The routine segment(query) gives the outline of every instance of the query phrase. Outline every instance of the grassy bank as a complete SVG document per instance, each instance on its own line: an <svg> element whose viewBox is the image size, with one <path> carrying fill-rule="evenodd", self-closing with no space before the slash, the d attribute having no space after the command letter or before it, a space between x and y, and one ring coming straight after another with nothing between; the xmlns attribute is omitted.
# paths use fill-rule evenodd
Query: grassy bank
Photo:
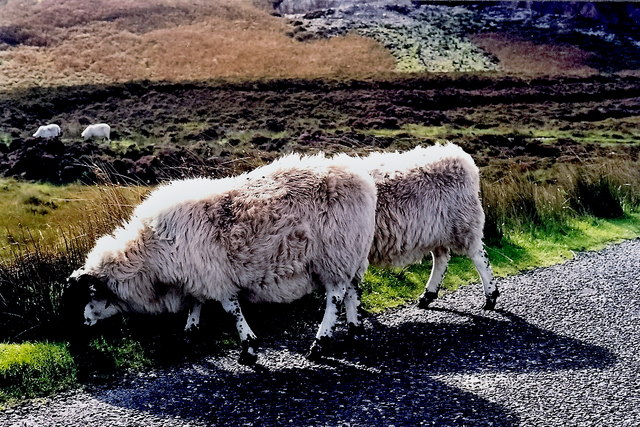
<svg viewBox="0 0 640 427"><path fill-rule="evenodd" d="M68 237L77 240L90 240L93 236L83 234L93 230L80 230L76 228L84 224L92 225L95 233L103 232L111 228L117 221L119 217L128 215L129 210L139 202L146 189L142 187L119 187L115 190L108 186L87 186L75 184L63 186L58 186L45 183L24 182L13 179L0 179L0 204L1 208L0 223L0 260L10 259L16 254L23 254L40 248L45 251L56 250L56 246L63 243L65 231ZM104 215L105 210L115 210L108 215Z"/></svg>
<svg viewBox="0 0 640 427"><path fill-rule="evenodd" d="M495 276L503 277L538 267L543 267L561 263L574 257L577 252L602 249L606 245L624 240L640 237L640 211L626 213L623 218L611 219L602 219L594 217L571 218L563 227L542 228L508 231L500 242L486 247ZM363 304L367 311L376 313L417 299L423 292L431 270L431 260L426 260L420 264L403 268L384 269L370 268L365 276L363 298ZM453 256L441 287L442 292L450 292L461 286L474 282L478 282L478 306L483 302L482 290L476 270L467 257Z"/></svg>

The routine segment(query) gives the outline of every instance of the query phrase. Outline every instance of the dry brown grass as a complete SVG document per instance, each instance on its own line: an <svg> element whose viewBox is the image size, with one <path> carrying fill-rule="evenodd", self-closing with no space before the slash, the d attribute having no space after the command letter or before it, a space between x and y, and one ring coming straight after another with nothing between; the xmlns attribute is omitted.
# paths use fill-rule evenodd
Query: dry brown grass
<svg viewBox="0 0 640 427"><path fill-rule="evenodd" d="M0 204L2 211L0 218L0 261L14 254L25 254L38 247L56 248L54 250L64 250L65 239L74 240L73 246L88 247L101 235L111 231L124 220L128 218L135 205L139 204L145 194L149 191L149 187L133 186L126 187L107 184L90 186L75 184L61 187L48 184L40 184L1 179L0 184Z"/></svg>
<svg viewBox="0 0 640 427"><path fill-rule="evenodd" d="M178 0L126 0L106 1L70 0L60 1L47 0L21 7L13 0L1 9L0 30L5 32L5 40L15 40L16 45L0 53L0 85L7 88L19 86L118 82L140 79L162 80L239 79L270 78L365 77L393 70L395 62L392 56L374 41L353 35L303 43L286 36L287 24L243 0L194 1Z"/></svg>
<svg viewBox="0 0 640 427"><path fill-rule="evenodd" d="M471 40L480 47L498 58L501 70L505 72L523 75L578 75L583 76L597 74L597 70L588 66L586 62L591 54L576 47L564 44L551 44L535 43L525 40L520 40L511 36L495 33L488 33L472 36Z"/></svg>

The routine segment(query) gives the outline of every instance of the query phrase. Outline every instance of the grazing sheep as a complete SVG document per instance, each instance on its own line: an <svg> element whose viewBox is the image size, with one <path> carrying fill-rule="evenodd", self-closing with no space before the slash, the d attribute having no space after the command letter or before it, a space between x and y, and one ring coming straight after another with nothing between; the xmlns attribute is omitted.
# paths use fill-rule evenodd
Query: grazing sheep
<svg viewBox="0 0 640 427"><path fill-rule="evenodd" d="M481 277L486 298L485 309L493 309L499 295L483 245L482 240L485 217L479 196L479 171L471 157L457 145L449 144L425 148L419 147L405 153L373 153L363 160L365 167L373 177L378 191L375 234L369 257L370 264L380 266L403 266L420 261L431 251L433 259L433 268L424 293L419 302L420 307L425 308L435 299L449 260L451 251L468 256L473 262Z"/></svg>
<svg viewBox="0 0 640 427"><path fill-rule="evenodd" d="M94 124L87 126L81 135L85 140L87 139L96 137L105 139L110 142L110 125L103 123L98 124Z"/></svg>
<svg viewBox="0 0 640 427"><path fill-rule="evenodd" d="M355 159L345 156L327 159L321 155L309 157L289 155L271 164L239 176L220 180L196 179L176 181L155 190L134 212L129 222L111 234L99 239L82 268L70 275L68 292L77 295L75 301L83 301L85 323L91 325L104 318L126 311L149 313L176 312L197 302L194 314L199 314L200 303L210 299L220 301L225 311L234 316L242 347L240 363L255 363L255 336L246 322L239 305L239 296L255 302L287 302L295 300L319 288L326 289L326 311L308 356L321 356L323 343L331 337L340 305L344 300L349 328L359 328L357 286L368 265L367 257L373 237L376 190L373 181Z"/></svg>
<svg viewBox="0 0 640 427"><path fill-rule="evenodd" d="M33 135L33 137L38 138L49 139L57 137L61 135L61 131L60 127L56 124L47 124L49 125L40 126L37 130Z"/></svg>

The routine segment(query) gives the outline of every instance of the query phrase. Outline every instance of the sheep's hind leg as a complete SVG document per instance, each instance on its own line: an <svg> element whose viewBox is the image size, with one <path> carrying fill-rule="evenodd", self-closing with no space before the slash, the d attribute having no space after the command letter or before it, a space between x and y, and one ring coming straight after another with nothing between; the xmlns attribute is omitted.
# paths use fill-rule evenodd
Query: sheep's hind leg
<svg viewBox="0 0 640 427"><path fill-rule="evenodd" d="M495 309L496 302L499 295L500 295L496 285L488 258L483 248L470 256L482 280L486 300L483 309L487 310L491 310Z"/></svg>
<svg viewBox="0 0 640 427"><path fill-rule="evenodd" d="M364 333L364 328L361 322L359 310L361 302L361 294L359 286L361 280L361 276L357 274L346 289L345 298L345 307L348 329L348 336L351 338L356 338Z"/></svg>
<svg viewBox="0 0 640 427"><path fill-rule="evenodd" d="M418 304L418 308L427 309L430 303L436 299L437 299L439 287L447 268L448 263L450 259L450 252L448 248L441 247L433 250L432 255L433 262L432 265L432 270L427 284L425 293L421 297Z"/></svg>
<svg viewBox="0 0 640 427"><path fill-rule="evenodd" d="M233 316L236 321L236 325L241 341L241 353L239 359L239 364L252 365L257 361L257 355L256 351L257 343L257 338L247 323L241 310L237 297L220 300L225 311Z"/></svg>
<svg viewBox="0 0 640 427"><path fill-rule="evenodd" d="M200 322L200 317L202 305L199 301L196 301L191 308L187 320L185 327L185 332L192 332L196 330L199 326Z"/></svg>
<svg viewBox="0 0 640 427"><path fill-rule="evenodd" d="M346 290L345 285L333 288L327 289L326 306L324 316L314 341L306 357L311 360L318 360L326 353L329 342L333 334L333 329L337 321L338 309L340 305L343 301L345 296Z"/></svg>

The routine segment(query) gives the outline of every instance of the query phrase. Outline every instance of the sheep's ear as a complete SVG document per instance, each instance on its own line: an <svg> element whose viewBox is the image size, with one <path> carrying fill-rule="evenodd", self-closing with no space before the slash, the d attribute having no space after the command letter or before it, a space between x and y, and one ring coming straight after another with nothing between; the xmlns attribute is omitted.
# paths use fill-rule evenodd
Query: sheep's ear
<svg viewBox="0 0 640 427"><path fill-rule="evenodd" d="M73 290L75 294L83 295L85 305L90 300L106 300L106 307L112 304L114 299L114 295L104 280L103 280L90 274L79 273L81 274L74 273L68 280L68 289Z"/></svg>
<svg viewBox="0 0 640 427"><path fill-rule="evenodd" d="M83 318L83 308L90 299L90 292L87 280L83 275L74 273L67 281L67 285L62 294L59 310L60 318L65 328L71 328L78 324L82 324Z"/></svg>
<svg viewBox="0 0 640 427"><path fill-rule="evenodd" d="M78 274L77 275L75 271L67 280L67 289L69 290L76 291L85 290L89 288L90 280L90 276L86 274Z"/></svg>
<svg viewBox="0 0 640 427"><path fill-rule="evenodd" d="M90 278L90 282L89 286L91 298L98 300L105 300L109 301L113 298L113 293L109 289L106 283L102 280L93 276L89 276Z"/></svg>
<svg viewBox="0 0 640 427"><path fill-rule="evenodd" d="M107 299L105 305L105 309L109 307L112 303L111 299Z"/></svg>

